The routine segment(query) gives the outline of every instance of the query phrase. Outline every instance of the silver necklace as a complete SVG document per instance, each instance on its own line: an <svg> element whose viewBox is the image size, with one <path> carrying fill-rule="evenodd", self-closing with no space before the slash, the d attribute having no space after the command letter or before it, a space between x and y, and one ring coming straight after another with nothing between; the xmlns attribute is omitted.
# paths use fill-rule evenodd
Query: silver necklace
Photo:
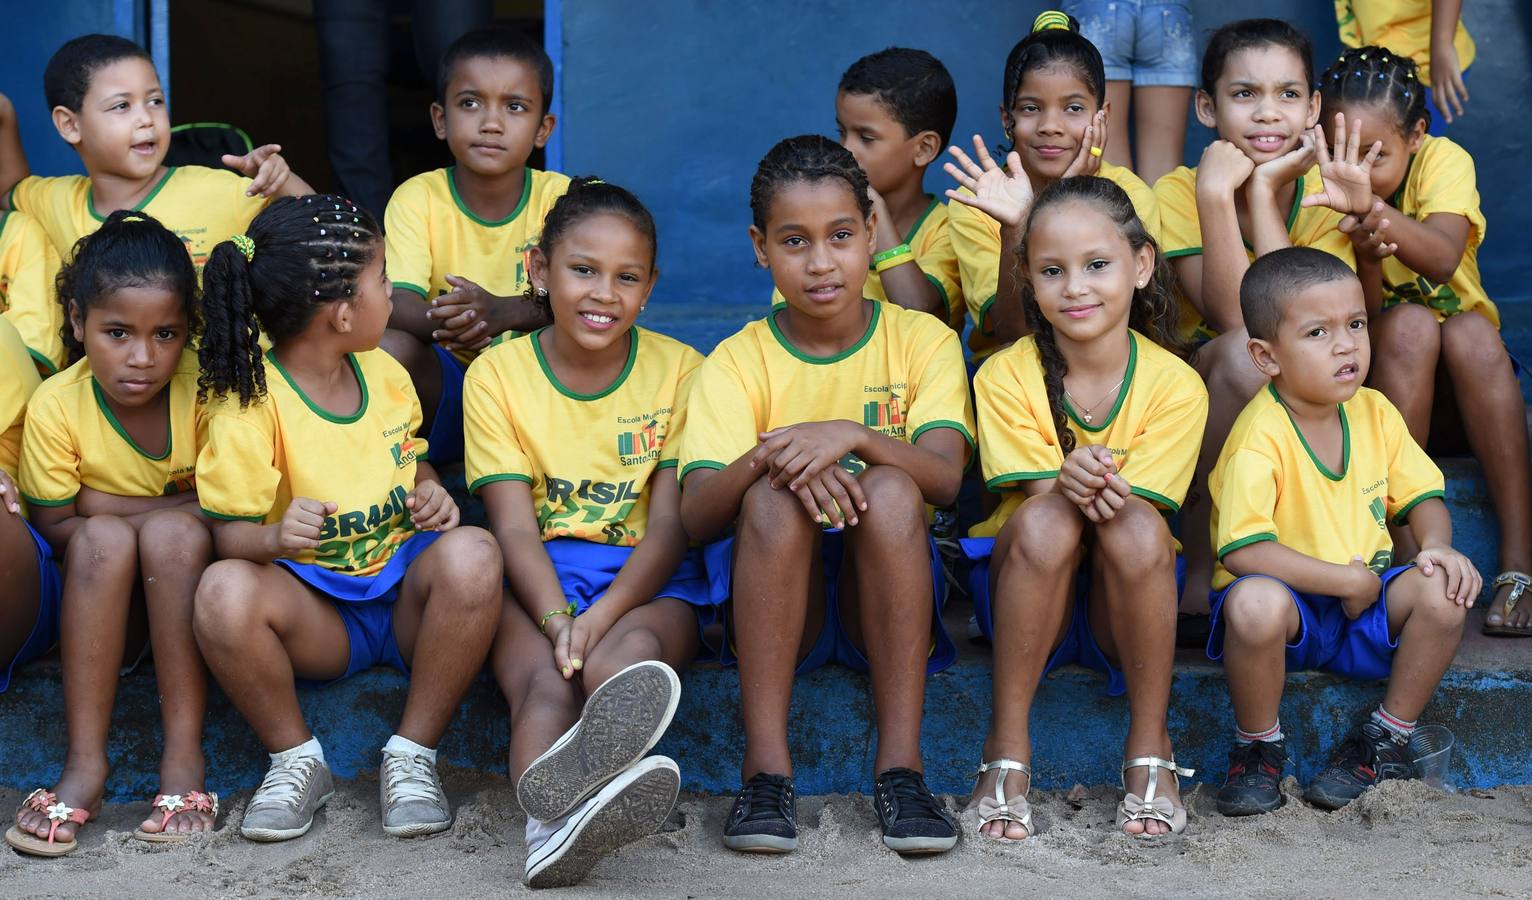
<svg viewBox="0 0 1532 900"><path fill-rule="evenodd" d="M1125 377L1093 404L1087 406L1082 404L1064 387L1064 393L1074 407L1079 410L1084 423L1088 425L1093 423L1092 410L1099 406L1115 393L1125 382Z"/></svg>

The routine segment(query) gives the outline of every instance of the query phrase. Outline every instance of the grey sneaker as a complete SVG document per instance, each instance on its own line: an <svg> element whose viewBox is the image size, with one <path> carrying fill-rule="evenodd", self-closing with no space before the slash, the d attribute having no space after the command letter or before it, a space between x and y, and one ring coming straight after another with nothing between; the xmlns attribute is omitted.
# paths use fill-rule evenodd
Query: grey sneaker
<svg viewBox="0 0 1532 900"><path fill-rule="evenodd" d="M558 830L536 847L530 846L523 883L532 888L563 887L579 883L601 859L616 849L661 830L677 800L680 783L678 768L672 760L661 755L644 759L609 782L591 798L572 812Z"/></svg>
<svg viewBox="0 0 1532 900"><path fill-rule="evenodd" d="M334 794L333 779L329 769L320 759L298 755L273 763L246 809L241 825L241 834L252 841L269 842L289 840L306 834L312 826L315 813L327 803Z"/></svg>
<svg viewBox="0 0 1532 900"><path fill-rule="evenodd" d="M644 661L627 667L600 685L588 698L579 721L555 742L553 746L530 764L517 783L517 797L526 815L547 823L560 818L623 771L644 757L662 737L679 704L681 688L679 677L667 664L657 661Z"/></svg>
<svg viewBox="0 0 1532 900"><path fill-rule="evenodd" d="M394 837L413 837L438 833L450 828L452 821L451 811L433 762L425 757L402 751L385 750L380 768L380 794L384 833Z"/></svg>

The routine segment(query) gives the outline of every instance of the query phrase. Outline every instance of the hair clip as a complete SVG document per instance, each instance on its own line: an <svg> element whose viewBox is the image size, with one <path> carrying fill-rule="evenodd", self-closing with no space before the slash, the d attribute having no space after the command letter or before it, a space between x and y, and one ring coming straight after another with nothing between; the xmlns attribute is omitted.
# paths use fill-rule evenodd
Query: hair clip
<svg viewBox="0 0 1532 900"><path fill-rule="evenodd" d="M362 237L362 233L359 231L353 231L353 237L359 239Z"/></svg>
<svg viewBox="0 0 1532 900"><path fill-rule="evenodd" d="M325 253L325 259L333 259L333 250L327 249Z"/></svg>
<svg viewBox="0 0 1532 900"><path fill-rule="evenodd" d="M1039 14L1033 22L1032 33L1054 29L1070 31L1071 29L1068 15L1058 10L1048 10Z"/></svg>
<svg viewBox="0 0 1532 900"><path fill-rule="evenodd" d="M316 289L313 293L314 293L315 298L316 297L320 296L320 291Z"/></svg>
<svg viewBox="0 0 1532 900"><path fill-rule="evenodd" d="M351 296L352 294L352 290L349 286L345 291L346 296Z"/></svg>
<svg viewBox="0 0 1532 900"><path fill-rule="evenodd" d="M348 252L344 250L341 251L342 258L348 258Z"/></svg>
<svg viewBox="0 0 1532 900"><path fill-rule="evenodd" d="M322 280L326 278L328 274L323 271L322 271L320 272L319 273L319 278Z"/></svg>
<svg viewBox="0 0 1532 900"><path fill-rule="evenodd" d="M358 216L353 216L353 224L359 224L360 221Z"/></svg>
<svg viewBox="0 0 1532 900"><path fill-rule="evenodd" d="M326 231L323 227L319 229L319 234L320 236L324 236L326 235Z"/></svg>
<svg viewBox="0 0 1532 900"><path fill-rule="evenodd" d="M334 208L335 210L339 210L340 208L340 204L334 204Z"/></svg>
<svg viewBox="0 0 1532 900"><path fill-rule="evenodd" d="M1362 60L1366 60L1367 59L1367 55L1364 51L1363 53L1361 53L1359 58Z"/></svg>

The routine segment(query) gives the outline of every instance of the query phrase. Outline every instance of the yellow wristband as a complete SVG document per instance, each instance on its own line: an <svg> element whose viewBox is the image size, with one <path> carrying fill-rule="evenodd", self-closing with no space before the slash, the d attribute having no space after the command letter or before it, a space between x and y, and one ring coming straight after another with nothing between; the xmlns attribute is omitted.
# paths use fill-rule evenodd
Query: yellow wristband
<svg viewBox="0 0 1532 900"><path fill-rule="evenodd" d="M546 626L550 619L556 616L562 615L573 618L577 615L578 607L572 600L563 608L557 608L549 611L543 615L539 624L539 628L542 633L546 634Z"/></svg>
<svg viewBox="0 0 1532 900"><path fill-rule="evenodd" d="M875 271L880 273L904 264L915 261L915 254L905 245L901 245L903 251L880 259L875 258L874 265Z"/></svg>

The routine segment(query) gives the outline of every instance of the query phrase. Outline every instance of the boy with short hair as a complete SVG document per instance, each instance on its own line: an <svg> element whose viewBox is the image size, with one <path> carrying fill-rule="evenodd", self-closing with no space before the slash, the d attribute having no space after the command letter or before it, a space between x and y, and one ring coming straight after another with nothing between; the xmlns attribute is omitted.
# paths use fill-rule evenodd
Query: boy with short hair
<svg viewBox="0 0 1532 900"><path fill-rule="evenodd" d="M43 226L60 257L67 260L80 237L95 231L110 213L125 209L140 210L162 222L185 243L199 271L214 245L242 231L272 197L306 195L313 190L290 170L275 144L263 145L242 156L226 155L221 160L235 172L196 166L166 167L163 163L170 146L170 128L164 92L149 54L134 42L114 35L90 34L67 41L50 59L42 81L57 133L79 153L87 174L52 177L31 176L22 150L15 113L8 99L0 98L0 193L4 207L28 213Z"/></svg>
<svg viewBox="0 0 1532 900"><path fill-rule="evenodd" d="M957 112L956 90L950 74L940 61L924 50L891 47L858 59L842 74L834 106L840 143L851 151L868 178L876 221L873 267L864 290L867 297L935 315L961 334L966 313L957 260L948 229L947 204L923 189L925 169L939 157L950 140ZM776 290L771 298L774 307L786 301Z"/></svg>
<svg viewBox="0 0 1532 900"><path fill-rule="evenodd" d="M1278 783L1287 758L1278 713L1287 669L1318 668L1363 679L1389 678L1383 702L1338 746L1328 765L1304 792L1306 801L1337 810L1384 779L1412 777L1409 736L1456 651L1467 612L1483 585L1469 559L1453 548L1442 473L1412 439L1399 412L1379 392L1363 387L1371 357L1362 285L1344 261L1312 248L1286 248L1256 259L1242 279L1240 298L1251 358L1270 383L1241 411L1210 477L1213 545L1217 554L1208 656L1224 660L1235 714L1237 739L1217 802L1223 815L1248 815L1274 810L1283 803ZM1396 566L1388 523L1408 526L1422 549L1413 561Z"/></svg>
<svg viewBox="0 0 1532 900"><path fill-rule="evenodd" d="M538 241L545 215L570 182L563 174L532 169L526 165L531 154L546 143L557 121L549 112L553 88L553 64L539 44L504 26L490 25L469 32L450 45L440 63L431 115L437 137L446 141L457 165L422 173L404 182L391 197L385 216L388 270L394 285L394 308L381 346L408 369L423 407L421 434L428 437L437 464L463 458L462 385L467 365L498 336L509 331L528 332L551 322L550 310L529 291L524 254Z"/></svg>

